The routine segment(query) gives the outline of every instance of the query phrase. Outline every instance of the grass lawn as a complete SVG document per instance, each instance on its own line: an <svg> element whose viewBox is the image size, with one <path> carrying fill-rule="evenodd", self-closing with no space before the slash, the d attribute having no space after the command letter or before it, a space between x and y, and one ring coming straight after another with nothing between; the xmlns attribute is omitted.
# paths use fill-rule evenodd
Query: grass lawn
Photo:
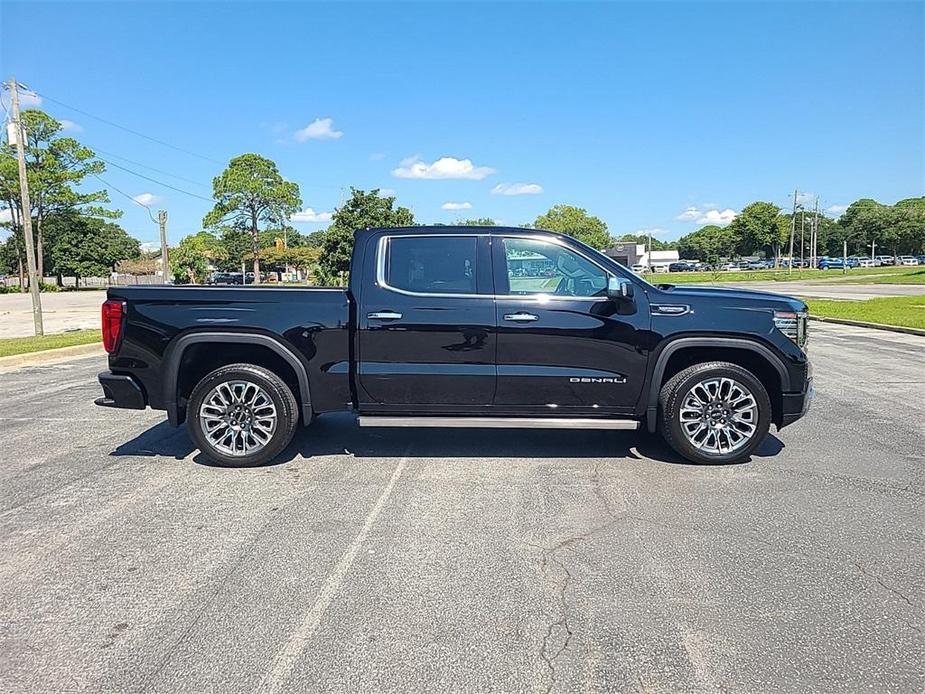
<svg viewBox="0 0 925 694"><path fill-rule="evenodd" d="M655 284L660 283L680 284L691 283L712 283L758 281L777 281L781 282L820 279L836 279L843 278L845 282L863 281L861 277L877 282L882 274L885 279L893 275L905 275L911 270L921 270L921 268L884 266L872 268L853 268L844 273L840 270L796 269L790 273L785 269L754 271L716 272L653 273L644 275L645 280ZM896 279L893 283L906 283ZM874 275L878 277L866 277Z"/></svg>
<svg viewBox="0 0 925 694"><path fill-rule="evenodd" d="M810 314L815 316L848 319L888 325L925 329L925 296L911 296L907 297L888 297L859 301L807 300Z"/></svg>
<svg viewBox="0 0 925 694"><path fill-rule="evenodd" d="M843 281L852 283L865 284L925 284L925 268L913 266L898 268L892 273L854 279L847 278Z"/></svg>
<svg viewBox="0 0 925 694"><path fill-rule="evenodd" d="M47 335L40 337L28 337L6 338L0 339L0 357L29 353L64 347L102 342L100 330L80 330L76 331Z"/></svg>

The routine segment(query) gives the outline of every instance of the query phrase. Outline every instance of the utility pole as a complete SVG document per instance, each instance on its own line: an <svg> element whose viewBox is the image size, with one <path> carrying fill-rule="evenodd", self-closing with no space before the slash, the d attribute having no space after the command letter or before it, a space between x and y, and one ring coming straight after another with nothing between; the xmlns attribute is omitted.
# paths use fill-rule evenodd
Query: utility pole
<svg viewBox="0 0 925 694"><path fill-rule="evenodd" d="M795 217L797 205L797 198L798 192L795 188L794 192L791 223L791 228L789 250L788 275L792 273L795 230Z"/></svg>
<svg viewBox="0 0 925 694"><path fill-rule="evenodd" d="M814 269L817 265L817 252L819 212L819 198L816 196L814 208L814 219L812 237L812 266Z"/></svg>
<svg viewBox="0 0 925 694"><path fill-rule="evenodd" d="M18 87L16 80L12 78L9 84L11 91L12 118L16 137L16 145L22 210L21 219L25 241L30 292L32 301L32 305L34 328L34 334L41 337L44 333L40 289L40 280L38 276L32 228L31 205L29 194L25 155L26 133L21 121L19 102Z"/></svg>
<svg viewBox="0 0 925 694"><path fill-rule="evenodd" d="M801 211L801 244L800 248L801 256L801 270L804 263L804 253L805 245L804 241L805 227L805 207Z"/></svg>
<svg viewBox="0 0 925 694"><path fill-rule="evenodd" d="M158 220L160 232L160 238L162 265L162 279L164 284L169 283L169 263L167 239L167 210L160 210L158 213Z"/></svg>
<svg viewBox="0 0 925 694"><path fill-rule="evenodd" d="M651 257L652 251L652 234L651 229L648 234L648 248L647 261L648 271L651 272L652 266L652 261Z"/></svg>

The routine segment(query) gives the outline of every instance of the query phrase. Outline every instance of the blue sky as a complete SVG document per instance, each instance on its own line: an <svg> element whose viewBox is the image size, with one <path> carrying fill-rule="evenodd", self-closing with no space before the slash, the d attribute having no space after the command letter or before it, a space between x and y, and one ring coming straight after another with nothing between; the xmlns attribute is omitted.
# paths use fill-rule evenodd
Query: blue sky
<svg viewBox="0 0 925 694"><path fill-rule="evenodd" d="M390 188L421 222L449 222L461 216L489 216L510 224L527 223L556 203L576 204L603 218L613 234L658 228L661 238L673 239L712 219L724 221L752 200L765 199L785 205L792 188L819 194L826 209L868 196L887 202L925 193L925 16L922 3L458 3L154 3L3 3L0 7L0 74L13 75L45 97L41 107L72 124L74 134L110 161L208 199L212 178L234 154L257 152L275 160L284 176L300 184L304 207L323 219L349 186ZM198 230L209 203L110 166L103 179L132 196L153 196L152 207L169 210L171 240ZM112 189L112 202L125 211L121 224L142 241L155 241L157 229L143 210ZM142 139L61 105L52 99L193 152L194 156ZM296 223L304 233L325 227L322 221ZM445 203L471 204L461 212L441 209Z"/></svg>

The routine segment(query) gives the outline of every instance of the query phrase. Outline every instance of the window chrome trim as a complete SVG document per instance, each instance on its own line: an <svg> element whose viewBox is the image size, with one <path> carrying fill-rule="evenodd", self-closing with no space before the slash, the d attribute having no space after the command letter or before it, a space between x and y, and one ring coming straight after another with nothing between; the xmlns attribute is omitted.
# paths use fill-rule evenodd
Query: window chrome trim
<svg viewBox="0 0 925 694"><path fill-rule="evenodd" d="M605 273L608 279L616 275L596 261L557 238L541 238L528 234L502 234L480 233L438 234L417 233L419 234L388 234L381 237L377 244L376 273L376 285L385 290L408 296L439 298L478 298L498 300L514 300L531 301L535 303L545 303L551 300L558 301L589 301L593 302L610 301L607 296L585 297L561 296L550 294L505 294L437 293L417 292L396 288L386 282L386 256L389 239L397 238L472 238L493 237L501 239L508 238L519 238L557 245L578 255Z"/></svg>
<svg viewBox="0 0 925 694"><path fill-rule="evenodd" d="M388 284L385 277L386 269L386 256L389 240L395 238L441 238L445 237L458 238L476 238L487 236L490 234L403 234L385 235L380 238L377 245L376 276L376 282L379 287L389 291L408 296L443 298L492 298L492 294L452 293L434 293L416 292L395 287Z"/></svg>

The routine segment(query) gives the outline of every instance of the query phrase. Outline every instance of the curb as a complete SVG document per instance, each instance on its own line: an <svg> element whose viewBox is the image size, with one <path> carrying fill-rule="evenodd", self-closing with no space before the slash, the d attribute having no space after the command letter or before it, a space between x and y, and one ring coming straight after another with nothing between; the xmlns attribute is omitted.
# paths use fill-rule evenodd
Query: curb
<svg viewBox="0 0 925 694"><path fill-rule="evenodd" d="M8 356L0 358L0 373L28 366L59 363L86 356L97 355L104 356L105 354L101 344L97 342L89 344L72 346Z"/></svg>
<svg viewBox="0 0 925 694"><path fill-rule="evenodd" d="M880 330L920 336L925 336L925 330L921 329L901 326L896 326L846 319L824 317L809 315L810 320L846 325L856 327L860 327Z"/></svg>

